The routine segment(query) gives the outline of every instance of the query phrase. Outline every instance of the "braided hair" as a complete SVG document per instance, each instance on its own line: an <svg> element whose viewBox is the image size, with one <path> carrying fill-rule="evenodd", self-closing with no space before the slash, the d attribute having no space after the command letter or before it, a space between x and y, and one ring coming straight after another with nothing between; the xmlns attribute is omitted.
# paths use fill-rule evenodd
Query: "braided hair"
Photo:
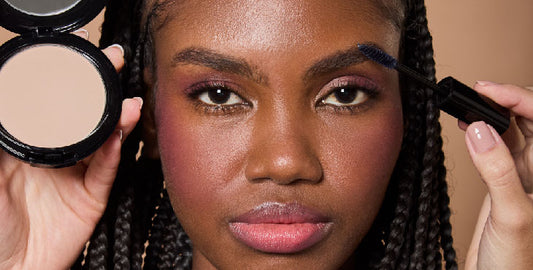
<svg viewBox="0 0 533 270"><path fill-rule="evenodd" d="M359 265L366 269L443 269L443 263L446 269L458 269L451 233L449 201L439 120L439 110L436 105L433 91L401 77L400 82L405 124L403 145L381 209L371 228L356 251ZM71 269L190 269L192 265L192 248L191 243L174 213L164 186L160 162L143 157L137 159L143 131L142 120L124 143L119 171L105 213L96 228L86 248ZM142 73L143 68L150 64L150 47L149 27L143 27L143 0L111 0L107 6L100 45L106 47L116 42L124 46L126 64L120 75L125 97L146 96ZM433 57L432 38L428 30L424 0L402 0L400 5L405 15L399 25L402 32L400 51L400 61L423 74L431 80L435 80L435 65Z"/></svg>

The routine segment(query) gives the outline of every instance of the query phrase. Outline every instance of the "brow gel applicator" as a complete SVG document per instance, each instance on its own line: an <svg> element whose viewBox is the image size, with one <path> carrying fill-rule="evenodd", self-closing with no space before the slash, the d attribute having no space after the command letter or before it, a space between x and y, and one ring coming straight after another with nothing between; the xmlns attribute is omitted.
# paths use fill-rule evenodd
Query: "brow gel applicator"
<svg viewBox="0 0 533 270"><path fill-rule="evenodd" d="M492 105L482 99L480 95L472 89L452 77L446 77L437 84L431 81L419 73L400 63L393 57L376 47L371 45L359 44L358 49L368 58L390 69L395 69L399 72L434 90L437 94L437 104L440 109L462 121L468 124L478 121L482 121L494 127L497 132L501 134L508 129L510 122L510 118L508 110L496 104Z"/></svg>

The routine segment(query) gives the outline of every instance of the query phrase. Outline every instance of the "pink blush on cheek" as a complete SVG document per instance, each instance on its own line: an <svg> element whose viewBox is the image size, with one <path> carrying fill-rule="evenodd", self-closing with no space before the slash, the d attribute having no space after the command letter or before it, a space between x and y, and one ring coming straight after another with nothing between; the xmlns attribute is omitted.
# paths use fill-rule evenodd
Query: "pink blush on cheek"
<svg viewBox="0 0 533 270"><path fill-rule="evenodd" d="M387 107L354 125L344 121L337 122L320 134L322 148L330 151L323 151L323 165L326 179L335 179L330 182L338 197L343 197L344 202L351 204L353 208L364 208L381 203L381 198L386 188L399 154L403 136L403 124L401 108Z"/></svg>
<svg viewBox="0 0 533 270"><path fill-rule="evenodd" d="M159 122L158 135L158 140L162 164L168 191L176 194L176 198L183 198L185 202L190 199L197 199L194 195L199 192L205 191L201 182L197 174L206 172L209 168L202 168L199 158L196 154L197 142L185 132L185 128L175 125L170 121L175 121L175 118L171 120L162 115ZM168 116L173 114L164 114ZM185 197L191 197L186 200Z"/></svg>
<svg viewBox="0 0 533 270"><path fill-rule="evenodd" d="M242 152L244 141L234 138L242 138L246 132L238 128L230 130L213 127L200 121L188 111L186 105L173 103L170 98L161 97L156 107L156 114L158 141L162 164L168 191L173 194L174 199L180 203L175 203L175 208L185 208L189 205L195 207L203 205L208 206L209 204L216 205L213 201L219 197L224 197L227 189L231 189L231 182L238 178L245 154ZM213 132L214 128L218 132Z"/></svg>

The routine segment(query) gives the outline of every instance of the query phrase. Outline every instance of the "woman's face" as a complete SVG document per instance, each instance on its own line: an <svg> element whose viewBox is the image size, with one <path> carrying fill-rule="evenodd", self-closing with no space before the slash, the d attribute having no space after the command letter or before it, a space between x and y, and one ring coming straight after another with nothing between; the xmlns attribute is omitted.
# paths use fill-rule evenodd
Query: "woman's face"
<svg viewBox="0 0 533 270"><path fill-rule="evenodd" d="M403 131L402 111L397 74L367 60L356 51L357 43L374 43L393 55L398 53L399 32L378 13L373 1L300 1L214 0L210 1L185 1L167 6L154 29L155 70L147 72L146 79L152 82L155 93L155 118L159 147L167 188L175 211L182 225L192 241L194 267L228 269L292 268L313 269L339 268L348 260L370 227L379 209L400 149Z"/></svg>

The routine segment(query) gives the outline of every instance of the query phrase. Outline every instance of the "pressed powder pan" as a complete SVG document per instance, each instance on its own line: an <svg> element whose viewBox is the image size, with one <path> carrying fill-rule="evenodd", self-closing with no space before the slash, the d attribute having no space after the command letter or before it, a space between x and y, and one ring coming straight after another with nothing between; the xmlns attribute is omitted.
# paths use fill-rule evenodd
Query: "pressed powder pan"
<svg viewBox="0 0 533 270"><path fill-rule="evenodd" d="M94 152L113 132L120 116L122 99L118 76L112 64L100 50L89 42L79 37L68 33L92 20L105 5L105 0L0 0L0 25L21 35L7 42L0 47L0 147L12 155L22 160L38 166L53 167L62 167L72 165Z"/></svg>
<svg viewBox="0 0 533 270"><path fill-rule="evenodd" d="M105 105L105 86L99 73L93 64L80 54L68 48L51 45L36 45L25 49L12 57L4 64L0 73L0 113L2 126L9 134L26 144L43 148L56 148L72 145L86 138L97 126L104 113ZM70 74L66 77L62 77L58 80L48 80L57 74ZM15 100L24 100L24 106L20 106ZM19 79L28 76L27 80Z"/></svg>

